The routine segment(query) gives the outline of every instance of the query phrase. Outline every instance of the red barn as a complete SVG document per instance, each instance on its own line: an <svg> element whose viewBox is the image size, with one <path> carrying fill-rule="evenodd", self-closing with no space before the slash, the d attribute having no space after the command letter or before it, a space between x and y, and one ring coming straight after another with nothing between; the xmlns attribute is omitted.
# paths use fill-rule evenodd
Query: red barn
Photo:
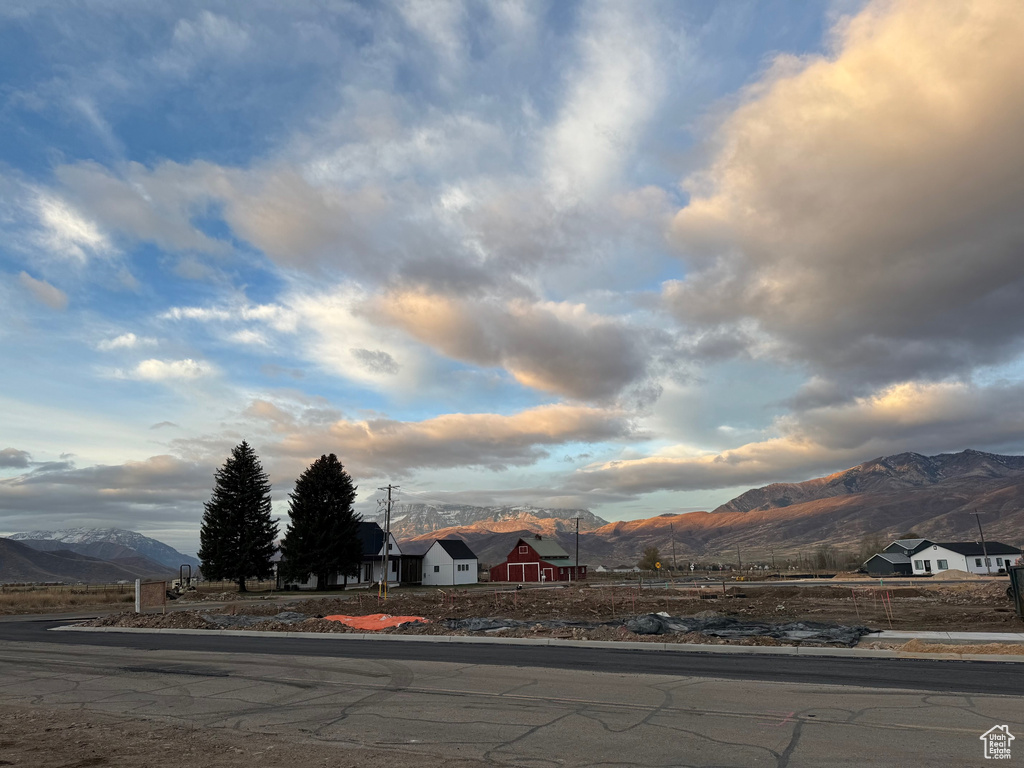
<svg viewBox="0 0 1024 768"><path fill-rule="evenodd" d="M490 578L491 582L502 581L524 582L575 581L587 578L587 566L579 564L566 553L556 541L544 539L539 535L533 538L519 540L507 557L505 562L490 568Z"/></svg>

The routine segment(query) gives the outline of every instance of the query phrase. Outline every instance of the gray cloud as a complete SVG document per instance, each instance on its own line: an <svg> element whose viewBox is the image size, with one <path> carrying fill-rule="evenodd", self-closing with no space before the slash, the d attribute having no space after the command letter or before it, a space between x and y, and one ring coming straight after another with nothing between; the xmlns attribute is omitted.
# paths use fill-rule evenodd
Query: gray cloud
<svg viewBox="0 0 1024 768"><path fill-rule="evenodd" d="M19 281L23 288L35 299L51 309L61 311L66 309L68 304L67 294L44 280L37 279L22 271L19 275Z"/></svg>
<svg viewBox="0 0 1024 768"><path fill-rule="evenodd" d="M611 461L577 470L566 483L567 492L617 495L622 498L660 490L683 491L716 489L784 481L801 481L822 472L839 470L879 456L908 451L924 453L954 452L969 448L1015 452L1024 451L1024 414L1019 405L1024 397L1024 384L978 387L962 383L946 382L933 384L903 384L889 387L868 397L813 407L776 419L771 432L780 435L718 453L695 455L678 450L647 457Z"/></svg>
<svg viewBox="0 0 1024 768"><path fill-rule="evenodd" d="M390 354L382 350L371 350L359 348L354 348L350 350L354 358L368 370L373 373L382 373L392 375L398 374L400 366Z"/></svg>
<svg viewBox="0 0 1024 768"><path fill-rule="evenodd" d="M666 284L667 303L684 323L729 329L746 320L779 343L770 352L778 358L809 362L818 370L882 382L963 371L1019 354L1024 330L1024 261L1020 257L1024 236L1024 147L1019 139L1024 126L1024 20L1014 2L978 0L921 14L917 2L874 3L836 30L837 50L834 57L782 58L719 128L717 152L708 170L686 180L693 197L672 225L675 241L694 268L685 280Z"/></svg>
<svg viewBox="0 0 1024 768"><path fill-rule="evenodd" d="M343 456L347 467L358 477L404 476L421 469L472 467L500 470L513 466L529 466L548 456L548 448L569 443L587 443L635 439L637 434L631 419L620 411L572 405L550 405L533 408L510 415L488 413L448 414L415 422L378 417L360 421L334 417L327 421L317 413L295 413L265 401L255 401L246 414L268 426L272 435L261 442L261 452L279 475L300 472L311 459L330 449Z"/></svg>
<svg viewBox="0 0 1024 768"><path fill-rule="evenodd" d="M609 400L630 386L646 382L659 360L673 345L670 335L622 321L594 315L581 305L491 300L463 301L419 290L382 296L368 302L363 312L375 322L400 327L413 337L449 357L486 366L502 366L522 384L537 389L589 400Z"/></svg>
<svg viewBox="0 0 1024 768"><path fill-rule="evenodd" d="M0 468L28 468L31 461L31 456L28 452L10 447L0 450Z"/></svg>
<svg viewBox="0 0 1024 768"><path fill-rule="evenodd" d="M8 532L81 526L92 527L117 526L142 531L172 527L179 530L194 527L193 536L181 535L189 539L196 537L203 503L208 497L213 484L213 467L196 464L168 456L156 456L142 461L77 469L67 465L0 480L0 505L4 527Z"/></svg>

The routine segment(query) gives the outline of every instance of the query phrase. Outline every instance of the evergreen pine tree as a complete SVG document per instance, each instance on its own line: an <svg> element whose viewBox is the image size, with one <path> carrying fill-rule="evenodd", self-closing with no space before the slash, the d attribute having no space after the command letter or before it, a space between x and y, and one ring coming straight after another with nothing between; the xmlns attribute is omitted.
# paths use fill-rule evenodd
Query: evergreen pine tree
<svg viewBox="0 0 1024 768"><path fill-rule="evenodd" d="M212 497L204 506L205 510L200 535L201 548L198 553L204 578L211 580L229 579L238 582L240 592L246 591L245 582L246 578L269 578L273 573L272 558L279 526L271 518L270 484L259 460L252 448L244 441L235 447L221 469L216 472Z"/></svg>
<svg viewBox="0 0 1024 768"><path fill-rule="evenodd" d="M361 518L352 511L357 491L351 478L334 454L322 456L311 464L298 479L290 499L289 515L291 519L282 542L282 574L290 581L304 581L311 575L317 576L317 590L326 589L331 575L338 574L346 578L358 575L362 559L362 550L358 535L358 529Z"/></svg>

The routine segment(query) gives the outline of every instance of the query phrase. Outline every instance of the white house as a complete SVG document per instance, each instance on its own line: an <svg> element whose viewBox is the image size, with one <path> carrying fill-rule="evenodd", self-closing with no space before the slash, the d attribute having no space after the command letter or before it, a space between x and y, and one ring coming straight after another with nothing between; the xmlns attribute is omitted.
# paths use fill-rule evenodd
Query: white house
<svg viewBox="0 0 1024 768"><path fill-rule="evenodd" d="M384 532L376 522L360 522L357 534L361 544L363 556L358 575L346 578L337 574L330 576L328 587L332 589L342 587L354 588L359 587L367 588L375 586L381 582L384 569ZM398 586L401 569L402 552L395 537L391 533L389 543L388 586ZM312 590L317 588L318 579L317 575L311 575L306 581L281 584L281 588L287 589Z"/></svg>
<svg viewBox="0 0 1024 768"><path fill-rule="evenodd" d="M952 569L979 574L996 573L1013 564L1022 554L1021 549L998 542L987 542L984 548L978 542L943 542L935 543L925 540L909 555L913 575L940 574L944 571ZM984 553L987 553L988 561L986 564Z"/></svg>
<svg viewBox="0 0 1024 768"><path fill-rule="evenodd" d="M474 584L478 582L478 559L465 542L459 539L437 539L423 555L422 568L422 585L451 585Z"/></svg>

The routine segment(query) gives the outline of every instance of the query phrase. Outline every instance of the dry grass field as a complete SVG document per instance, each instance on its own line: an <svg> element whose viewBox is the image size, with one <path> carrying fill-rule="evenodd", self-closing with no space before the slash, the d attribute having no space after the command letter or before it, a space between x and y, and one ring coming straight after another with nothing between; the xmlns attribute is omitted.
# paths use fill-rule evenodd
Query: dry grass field
<svg viewBox="0 0 1024 768"><path fill-rule="evenodd" d="M38 614L74 611L85 608L126 604L134 604L134 585L24 586L0 585L0 615L27 614Z"/></svg>

